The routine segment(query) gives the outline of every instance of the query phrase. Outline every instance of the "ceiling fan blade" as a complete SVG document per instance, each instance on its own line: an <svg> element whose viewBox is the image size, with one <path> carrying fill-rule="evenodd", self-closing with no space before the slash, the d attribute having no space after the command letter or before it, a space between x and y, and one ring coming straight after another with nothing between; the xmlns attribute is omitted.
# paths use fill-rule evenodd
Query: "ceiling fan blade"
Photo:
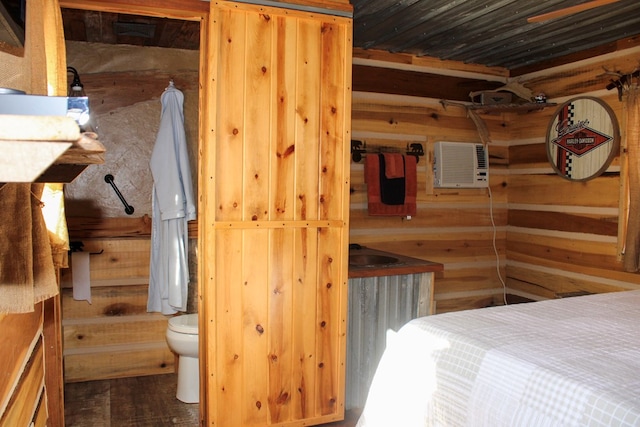
<svg viewBox="0 0 640 427"><path fill-rule="evenodd" d="M537 23L566 16L598 7L608 4L616 2L620 0L594 0L589 2L561 9L543 14L531 17L526 20L530 23Z"/></svg>

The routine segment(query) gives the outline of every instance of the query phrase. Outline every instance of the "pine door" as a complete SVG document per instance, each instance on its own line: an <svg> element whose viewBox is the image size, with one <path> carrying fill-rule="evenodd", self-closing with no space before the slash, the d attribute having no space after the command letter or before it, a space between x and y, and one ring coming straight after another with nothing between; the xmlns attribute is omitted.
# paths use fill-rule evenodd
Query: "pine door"
<svg viewBox="0 0 640 427"><path fill-rule="evenodd" d="M286 426L319 424L342 418L344 412L347 287L351 81L351 18L231 2L212 2L208 40L207 82L206 133L200 155L199 269L201 292L201 339L206 357L201 362L205 381L204 408L206 426Z"/></svg>

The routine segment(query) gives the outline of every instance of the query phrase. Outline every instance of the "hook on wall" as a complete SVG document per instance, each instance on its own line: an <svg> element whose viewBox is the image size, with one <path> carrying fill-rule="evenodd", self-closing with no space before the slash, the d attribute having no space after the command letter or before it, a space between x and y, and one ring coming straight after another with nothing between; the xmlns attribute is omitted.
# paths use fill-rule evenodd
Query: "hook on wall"
<svg viewBox="0 0 640 427"><path fill-rule="evenodd" d="M615 73L620 76L618 80L610 80L610 83L606 86L606 90L617 89L619 101L622 101L622 97L625 89L628 89L628 86L633 83L633 78L640 78L640 70L637 69L631 73L622 75L618 73Z"/></svg>

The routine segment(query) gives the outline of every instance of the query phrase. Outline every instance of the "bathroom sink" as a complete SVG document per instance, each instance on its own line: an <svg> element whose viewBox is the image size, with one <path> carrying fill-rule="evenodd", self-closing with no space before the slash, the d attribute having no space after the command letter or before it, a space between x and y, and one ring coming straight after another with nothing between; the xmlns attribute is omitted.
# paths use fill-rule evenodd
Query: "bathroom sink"
<svg viewBox="0 0 640 427"><path fill-rule="evenodd" d="M352 255L349 255L349 265L356 266L377 266L393 264L398 263L399 259L391 256L372 254L356 254Z"/></svg>

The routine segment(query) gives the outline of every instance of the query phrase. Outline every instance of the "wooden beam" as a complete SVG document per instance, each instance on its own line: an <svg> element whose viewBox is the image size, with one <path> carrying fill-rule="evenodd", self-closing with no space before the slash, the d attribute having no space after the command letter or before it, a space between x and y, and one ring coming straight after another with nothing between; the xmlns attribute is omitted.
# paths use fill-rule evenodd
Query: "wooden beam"
<svg viewBox="0 0 640 427"><path fill-rule="evenodd" d="M564 8L535 16L529 17L526 22L533 23L538 23L571 15L588 10L608 4L613 3L620 0L593 0L588 2Z"/></svg>
<svg viewBox="0 0 640 427"><path fill-rule="evenodd" d="M635 47L640 45L640 36L634 36L605 44L589 49L545 61L540 62L532 65L515 68L510 71L510 76L514 77L548 69L558 66L568 64L618 51Z"/></svg>
<svg viewBox="0 0 640 427"><path fill-rule="evenodd" d="M361 65L352 65L353 91L381 93L460 101L470 101L469 93L474 91L493 90L503 86L501 82L442 75L438 74Z"/></svg>
<svg viewBox="0 0 640 427"><path fill-rule="evenodd" d="M160 6L156 0L63 0L59 2L61 8L68 8L119 13L126 13L150 16L189 20L198 20L209 13L210 3L205 1L197 0L164 0Z"/></svg>
<svg viewBox="0 0 640 427"><path fill-rule="evenodd" d="M60 295L55 296L43 302L44 312L43 332L45 349L45 382L47 393L47 397L48 427L64 427L64 394L62 336L62 324L60 300ZM58 282L59 280L59 269L58 271Z"/></svg>
<svg viewBox="0 0 640 427"><path fill-rule="evenodd" d="M625 245L625 252L623 262L624 270L628 272L637 272L640 267L640 200L637 190L640 186L640 130L637 125L640 119L640 91L635 87L629 87L626 91L625 103L626 127L626 135L628 166L627 170L629 207L627 222L627 231Z"/></svg>

